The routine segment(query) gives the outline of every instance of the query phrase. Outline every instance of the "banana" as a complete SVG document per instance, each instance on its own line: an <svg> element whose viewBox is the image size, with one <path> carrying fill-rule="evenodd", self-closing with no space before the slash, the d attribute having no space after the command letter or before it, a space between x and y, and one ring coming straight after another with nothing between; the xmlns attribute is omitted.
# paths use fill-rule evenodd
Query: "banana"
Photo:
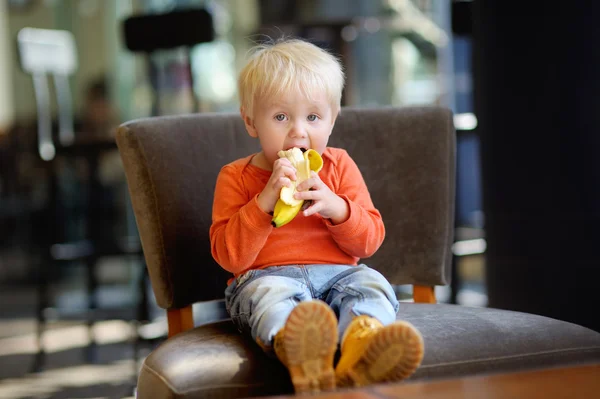
<svg viewBox="0 0 600 399"><path fill-rule="evenodd" d="M284 202L287 205L294 207L303 202L302 200L296 200L293 196L296 191L296 186L308 178L310 174L309 165L302 152L299 148L293 148L287 151L279 151L278 156L281 158L287 158L296 170L296 181L292 181L292 187L283 187L280 192L280 200Z"/></svg>
<svg viewBox="0 0 600 399"><path fill-rule="evenodd" d="M292 187L283 187L280 192L280 197L275 206L271 224L275 227L281 227L293 220L302 208L304 201L295 199L294 195L297 185L310 177L310 171L318 172L322 169L323 161L320 155L317 151L311 149L307 150L303 153L299 148L293 148L286 151L279 151L278 156L289 160L296 170L296 181L292 182Z"/></svg>
<svg viewBox="0 0 600 399"><path fill-rule="evenodd" d="M292 206L285 204L281 199L277 201L274 209L273 216L271 223L275 228L281 227L293 220L296 215L298 214L302 207L304 201L300 201L297 205Z"/></svg>

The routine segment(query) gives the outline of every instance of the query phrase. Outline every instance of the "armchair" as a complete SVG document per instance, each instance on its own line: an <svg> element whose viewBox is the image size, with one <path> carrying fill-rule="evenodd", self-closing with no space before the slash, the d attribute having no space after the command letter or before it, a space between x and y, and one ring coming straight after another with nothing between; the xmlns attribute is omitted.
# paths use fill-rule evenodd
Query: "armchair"
<svg viewBox="0 0 600 399"><path fill-rule="evenodd" d="M580 364L600 361L600 334L577 325L536 315L488 308L477 308L435 303L434 286L449 284L453 234L455 138L451 112L435 107L366 109L344 108L331 136L330 145L346 148L359 166L386 224L386 239L380 250L365 262L383 273L393 284L414 284L414 303L402 303L398 318L410 321L422 332L425 342L425 358L411 380ZM123 161L149 273L157 303L168 312L169 338L145 358L138 380L138 398L157 398L246 397L294 392L287 371L277 360L269 357L249 338L241 335L227 318L196 326L192 316L192 304L221 299L229 276L212 259L208 234L215 181L221 167L232 160L258 150L258 143L246 134L242 120L237 114L197 114L193 115L156 117L132 121L121 126L117 134L117 142Z"/></svg>

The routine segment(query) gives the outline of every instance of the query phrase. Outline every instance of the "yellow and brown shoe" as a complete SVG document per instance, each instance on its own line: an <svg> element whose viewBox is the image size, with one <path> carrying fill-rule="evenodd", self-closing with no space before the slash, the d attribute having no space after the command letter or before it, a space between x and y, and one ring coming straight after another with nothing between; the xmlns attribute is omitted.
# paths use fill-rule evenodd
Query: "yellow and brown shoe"
<svg viewBox="0 0 600 399"><path fill-rule="evenodd" d="M417 369L423 359L424 349L422 336L412 324L404 321L397 321L385 327L376 319L368 316L357 316L349 325L343 336L341 357L335 370L338 387L366 386L375 383L384 382L399 381L408 377Z"/></svg>
<svg viewBox="0 0 600 399"><path fill-rule="evenodd" d="M333 360L337 347L338 340L337 319L334 313L328 305L321 301L314 300L300 303L290 314L283 329L277 333L273 344L276 355L288 369L296 393L311 393L335 389L335 376L333 368Z"/></svg>

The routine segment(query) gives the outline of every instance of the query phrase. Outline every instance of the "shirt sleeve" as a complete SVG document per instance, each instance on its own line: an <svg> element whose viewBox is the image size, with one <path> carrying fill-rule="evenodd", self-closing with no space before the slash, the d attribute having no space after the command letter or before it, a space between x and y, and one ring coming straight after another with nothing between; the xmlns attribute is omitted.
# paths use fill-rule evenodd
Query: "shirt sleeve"
<svg viewBox="0 0 600 399"><path fill-rule="evenodd" d="M242 184L241 177L237 169L233 166L228 165L223 168L218 176L215 189L210 236L212 255L218 264L230 273L237 274L247 269L253 264L264 245L273 228L270 222L272 217L261 209L257 202L256 195L248 201L248 195Z"/></svg>
<svg viewBox="0 0 600 399"><path fill-rule="evenodd" d="M360 258L366 258L372 256L380 247L385 237L385 227L380 212L375 208L366 184L358 167L345 150L337 161L337 177L339 185L335 192L349 204L349 218L341 224L333 225L329 219L325 222L333 238L341 249L349 255Z"/></svg>

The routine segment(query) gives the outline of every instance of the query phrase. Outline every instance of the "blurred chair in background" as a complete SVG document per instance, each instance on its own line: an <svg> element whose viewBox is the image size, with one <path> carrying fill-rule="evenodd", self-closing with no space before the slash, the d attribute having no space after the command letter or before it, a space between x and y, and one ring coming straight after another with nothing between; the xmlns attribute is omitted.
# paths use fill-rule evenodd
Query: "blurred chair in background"
<svg viewBox="0 0 600 399"><path fill-rule="evenodd" d="M190 53L192 46L199 44L213 41L215 36L212 16L206 9L194 9L175 10L168 13L156 14L135 15L126 19L123 24L123 38L128 51L145 54L149 79L153 90L152 111L153 116L164 114L160 102L161 90L165 85L166 77L166 71L155 63L152 57L154 53L160 50L171 50L182 47L186 49L187 53L186 67L187 71L187 80L192 98L193 109L189 112L197 112L199 108L199 100L194 90L194 79L192 71Z"/></svg>
<svg viewBox="0 0 600 399"><path fill-rule="evenodd" d="M53 277L60 274L59 269L68 264L84 264L86 271L86 286L87 306L82 311L89 327L90 343L87 349L87 361L95 361L93 325L95 320L118 317L133 318L132 314L119 315L113 310L100 309L98 305L98 263L101 258L109 256L141 257L141 247L137 237L115 234L114 225L118 219L114 201L105 194L109 192L100 180L100 164L103 156L116 150L114 136L108 131L111 121L103 120L107 115L95 105L100 101L106 100L97 88L91 87L87 105L91 107L78 128L91 130L76 130L68 76L77 72L77 56L74 38L69 31L28 28L23 28L18 35L18 45L22 70L32 76L37 107L37 150L45 171L46 202L37 219L33 242L42 254L38 267L38 297L36 314L38 323L38 351L33 368L37 370L42 367L45 353L42 340L47 321L47 312L51 305L49 288ZM53 128L50 94L47 79L48 75L53 78L58 104L58 135ZM61 308L54 313L59 317L82 317L81 312L74 314L61 313ZM131 306L125 306L125 313L129 313Z"/></svg>

